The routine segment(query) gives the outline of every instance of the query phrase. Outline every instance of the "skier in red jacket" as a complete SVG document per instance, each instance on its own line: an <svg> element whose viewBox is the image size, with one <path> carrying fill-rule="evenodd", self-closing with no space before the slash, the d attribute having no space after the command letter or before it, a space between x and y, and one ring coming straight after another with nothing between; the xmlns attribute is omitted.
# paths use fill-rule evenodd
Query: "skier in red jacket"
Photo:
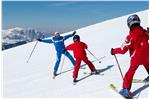
<svg viewBox="0 0 150 99"><path fill-rule="evenodd" d="M77 35L76 34L73 38L74 43L73 43L66 47L66 50L72 50L74 54L74 56L76 60L75 69L74 67L73 76L74 80L73 81L74 83L77 82L76 77L77 79L79 69L80 67L81 61L84 61L89 67L92 72L92 74L98 74L98 73L95 68L93 64L89 61L86 55L86 53L85 49L87 49L87 45L84 43L80 41L80 37Z"/></svg>
<svg viewBox="0 0 150 99"><path fill-rule="evenodd" d="M133 77L135 73L135 72L139 66L139 65L143 65L148 73L149 75L149 41L148 43L149 37L149 32L147 28L147 30L143 29L140 25L140 17L139 19L138 15L131 15L127 20L128 28L129 26L130 30L129 34L126 38L125 42L121 48L117 48L113 49L112 47L111 52L112 55L117 54L124 54L129 50L130 55L131 59L130 63L130 67L125 75L124 79L123 80L123 88L120 92L123 96L128 97L130 96L130 91L133 78ZM148 76L146 80L148 81L149 77Z"/></svg>

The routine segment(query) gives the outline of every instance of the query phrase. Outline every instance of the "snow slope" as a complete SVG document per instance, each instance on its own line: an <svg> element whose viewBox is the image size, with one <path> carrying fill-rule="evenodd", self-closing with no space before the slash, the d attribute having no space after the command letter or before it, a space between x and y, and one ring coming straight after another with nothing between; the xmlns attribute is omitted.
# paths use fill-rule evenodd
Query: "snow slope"
<svg viewBox="0 0 150 99"><path fill-rule="evenodd" d="M126 24L126 20L129 15L113 19L107 21L82 28L77 30L77 34L81 35L81 40L87 43L90 51L99 58L105 56L105 58L102 58L102 62L101 64L96 61L93 63L98 70L100 70L103 75L91 75L93 76L84 75L83 72L90 72L86 65L86 69L80 69L78 78L81 79L76 85L71 84L73 80L72 77L72 65L70 61L66 58L65 59L64 66L62 70L64 73L60 74L55 80L51 79L53 67L55 63L55 50L53 45L51 45L39 42L29 62L30 63L26 63L28 57L31 51L35 44L35 42L30 43L14 48L3 51L3 96L6 98L110 98L121 97L109 88L109 83L114 83L120 90L122 85L122 80L116 63L114 57L110 55L110 49L113 47L119 47L122 43L128 33L128 28ZM147 86L143 87L144 84L133 84L131 91L135 93L137 97L137 95L141 98L148 98L148 90ZM127 54L125 55L117 55L124 75L129 66L129 55ZM146 11L137 12L141 19L141 24L145 29L148 25L148 10L144 10ZM143 67L144 66L140 66L135 75L134 78L139 78L143 79L143 78L147 77L147 74ZM66 41L66 45L72 43L72 37ZM90 60L95 60L91 55L87 52ZM146 88L139 94L137 94L142 88ZM61 67L62 62L59 66ZM66 33L62 35L69 34Z"/></svg>

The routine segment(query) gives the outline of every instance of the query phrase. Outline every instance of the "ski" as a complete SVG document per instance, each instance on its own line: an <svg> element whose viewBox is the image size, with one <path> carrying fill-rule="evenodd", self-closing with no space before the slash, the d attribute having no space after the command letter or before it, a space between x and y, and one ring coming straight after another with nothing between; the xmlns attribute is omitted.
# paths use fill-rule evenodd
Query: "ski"
<svg viewBox="0 0 150 99"><path fill-rule="evenodd" d="M119 91L114 84L110 84L110 88L113 90L123 98L128 99L132 99L132 97L126 97L121 94L120 93Z"/></svg>
<svg viewBox="0 0 150 99"><path fill-rule="evenodd" d="M87 71L85 75L84 73L84 77L80 78L77 80L75 81L77 82L73 82L73 85L75 85L79 82L89 77L94 75L98 75L102 76L105 75L100 73L96 74L92 73L87 73Z"/></svg>
<svg viewBox="0 0 150 99"><path fill-rule="evenodd" d="M145 84L149 83L149 76L144 79L134 79L133 78L132 83L145 83Z"/></svg>
<svg viewBox="0 0 150 99"><path fill-rule="evenodd" d="M105 74L99 73L95 74L90 72L90 73L87 72L83 72L84 75L99 75L103 76Z"/></svg>
<svg viewBox="0 0 150 99"><path fill-rule="evenodd" d="M150 82L140 79L134 79L133 78L132 83L148 83Z"/></svg>

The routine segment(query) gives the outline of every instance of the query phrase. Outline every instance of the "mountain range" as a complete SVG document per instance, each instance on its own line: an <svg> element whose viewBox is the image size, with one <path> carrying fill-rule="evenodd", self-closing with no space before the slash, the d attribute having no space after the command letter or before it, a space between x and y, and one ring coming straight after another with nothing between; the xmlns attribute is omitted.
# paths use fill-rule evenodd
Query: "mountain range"
<svg viewBox="0 0 150 99"><path fill-rule="evenodd" d="M6 49L16 46L24 44L30 42L39 38L43 38L45 33L38 31L34 29L29 28L27 29L22 28L18 27L13 28L4 30L2 30L2 48L3 50Z"/></svg>

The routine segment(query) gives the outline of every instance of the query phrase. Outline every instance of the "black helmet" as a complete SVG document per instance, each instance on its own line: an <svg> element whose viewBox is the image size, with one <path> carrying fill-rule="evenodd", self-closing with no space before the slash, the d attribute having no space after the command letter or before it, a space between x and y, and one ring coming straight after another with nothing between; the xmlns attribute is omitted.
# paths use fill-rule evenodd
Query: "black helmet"
<svg viewBox="0 0 150 99"><path fill-rule="evenodd" d="M74 35L73 39L74 43L75 41L79 41L80 39L79 35Z"/></svg>
<svg viewBox="0 0 150 99"><path fill-rule="evenodd" d="M127 24L129 28L131 28L133 24L139 24L140 26L140 19L138 15L134 14L134 15L129 16L127 20Z"/></svg>

